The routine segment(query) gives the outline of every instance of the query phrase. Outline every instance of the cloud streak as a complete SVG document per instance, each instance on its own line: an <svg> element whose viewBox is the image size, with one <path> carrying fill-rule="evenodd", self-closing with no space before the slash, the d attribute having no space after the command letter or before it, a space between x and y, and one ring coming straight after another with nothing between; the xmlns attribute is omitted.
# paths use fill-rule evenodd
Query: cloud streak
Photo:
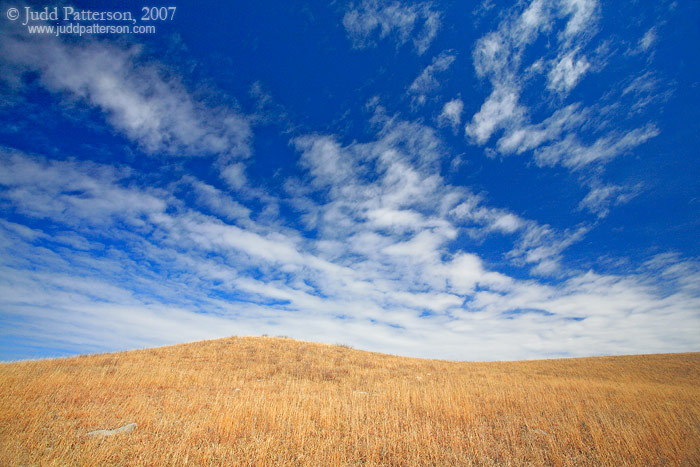
<svg viewBox="0 0 700 467"><path fill-rule="evenodd" d="M578 206L603 218L612 206L628 201L640 187L622 187L607 182L605 189L600 186L604 167L614 159L629 153L661 133L655 122L629 123L625 120L659 97L650 94L655 82L649 72L624 87L621 83L594 102L572 101L568 98L586 77L603 69L609 56L610 41L601 41L595 48L590 45L598 33L601 7L596 0L534 0L524 5L517 5L511 9L495 30L484 35L476 44L473 51L474 68L478 76L491 82L492 90L479 109L465 126L465 134L471 143L486 147L496 136L495 144L488 154L495 155L529 154L537 166L544 168L564 167L577 177L580 184L592 188ZM543 108L552 113L534 124L532 114L543 112ZM554 44L551 48L538 48L535 44L542 37ZM534 91L540 102L533 102L526 98ZM653 27L646 42L650 47L653 36ZM623 110L621 104L626 96L629 103ZM614 103L608 103L613 97L619 99Z"/></svg>
<svg viewBox="0 0 700 467"><path fill-rule="evenodd" d="M3 49L2 58L5 66L18 72L38 72L44 85L51 91L62 93L70 99L85 103L104 112L110 124L149 153L182 156L219 155L228 159L246 158L250 155L251 129L249 120L238 111L219 105L210 105L194 97L177 78L161 66L144 60L139 47L121 48L104 42L90 41L73 44L50 38L40 38L6 34L0 40Z"/></svg>
<svg viewBox="0 0 700 467"><path fill-rule="evenodd" d="M429 47L436 36L441 25L440 13L434 10L430 2L423 2L412 4L402 4L398 2L392 2L376 0L363 0L361 4L351 6L343 18L343 25L354 47L359 48L367 48L375 45L377 35L379 39L391 37L399 47L411 40L417 54L422 55Z"/></svg>
<svg viewBox="0 0 700 467"><path fill-rule="evenodd" d="M412 83L409 87L408 93L413 95L413 101L420 105L424 104L428 95L438 89L441 86L436 76L448 70L454 61L456 57L455 55L447 52L443 52L433 59L432 63L425 68L421 73Z"/></svg>

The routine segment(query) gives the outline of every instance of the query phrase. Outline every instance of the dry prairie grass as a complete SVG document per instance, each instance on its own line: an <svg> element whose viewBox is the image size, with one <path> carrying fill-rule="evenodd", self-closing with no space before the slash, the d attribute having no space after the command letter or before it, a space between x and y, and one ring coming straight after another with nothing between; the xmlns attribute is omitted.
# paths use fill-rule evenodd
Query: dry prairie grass
<svg viewBox="0 0 700 467"><path fill-rule="evenodd" d="M572 465L700 465L700 354L655 355L494 363L461 363L404 358L279 338L234 338L146 350L0 365L0 466L42 465L149 466L186 465L402 465ZM135 432L102 438L86 437L89 430L118 427L130 422L139 423Z"/></svg>

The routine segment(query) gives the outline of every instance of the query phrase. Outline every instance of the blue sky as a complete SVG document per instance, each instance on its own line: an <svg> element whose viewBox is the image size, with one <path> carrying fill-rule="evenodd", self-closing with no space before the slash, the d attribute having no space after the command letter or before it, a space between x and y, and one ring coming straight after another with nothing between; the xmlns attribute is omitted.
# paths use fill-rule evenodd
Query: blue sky
<svg viewBox="0 0 700 467"><path fill-rule="evenodd" d="M9 360L139 348L234 335L281 335L403 355L462 360L496 360L700 350L700 163L697 138L700 133L700 6L695 2L602 2L595 0L558 0L458 2L360 1L352 2L177 2L173 19L158 22L155 34L54 35L30 33L22 15L49 7L115 11L114 2L42 4L2 2L0 43L0 359ZM126 1L117 8L140 18L142 5ZM20 20L7 19L10 7L21 12Z"/></svg>

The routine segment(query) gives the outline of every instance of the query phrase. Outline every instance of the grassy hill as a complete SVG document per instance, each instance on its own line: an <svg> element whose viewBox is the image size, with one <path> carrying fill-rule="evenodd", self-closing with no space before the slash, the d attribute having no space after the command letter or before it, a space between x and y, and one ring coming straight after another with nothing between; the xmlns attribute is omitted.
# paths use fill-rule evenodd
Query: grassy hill
<svg viewBox="0 0 700 467"><path fill-rule="evenodd" d="M0 364L0 466L41 465L158 466L175 465L240 465L263 466L290 465L442 465L641 465L700 465L700 353L486 363L462 363L405 358L280 338L233 338L153 349L61 359ZM114 428L134 422L139 426L134 431L107 437L86 436L91 430Z"/></svg>

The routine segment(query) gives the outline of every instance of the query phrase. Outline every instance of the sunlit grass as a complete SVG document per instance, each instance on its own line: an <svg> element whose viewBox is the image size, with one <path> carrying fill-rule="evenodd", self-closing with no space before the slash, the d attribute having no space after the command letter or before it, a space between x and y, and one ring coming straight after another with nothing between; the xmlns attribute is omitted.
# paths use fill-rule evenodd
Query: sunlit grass
<svg viewBox="0 0 700 467"><path fill-rule="evenodd" d="M234 338L147 350L0 365L0 466L38 465L256 465L515 465L700 465L700 354L655 355L496 363L461 363L413 359L370 353L339 346L314 344L278 338ZM133 421L139 425L135 431L101 439L85 436L90 430L119 427Z"/></svg>

